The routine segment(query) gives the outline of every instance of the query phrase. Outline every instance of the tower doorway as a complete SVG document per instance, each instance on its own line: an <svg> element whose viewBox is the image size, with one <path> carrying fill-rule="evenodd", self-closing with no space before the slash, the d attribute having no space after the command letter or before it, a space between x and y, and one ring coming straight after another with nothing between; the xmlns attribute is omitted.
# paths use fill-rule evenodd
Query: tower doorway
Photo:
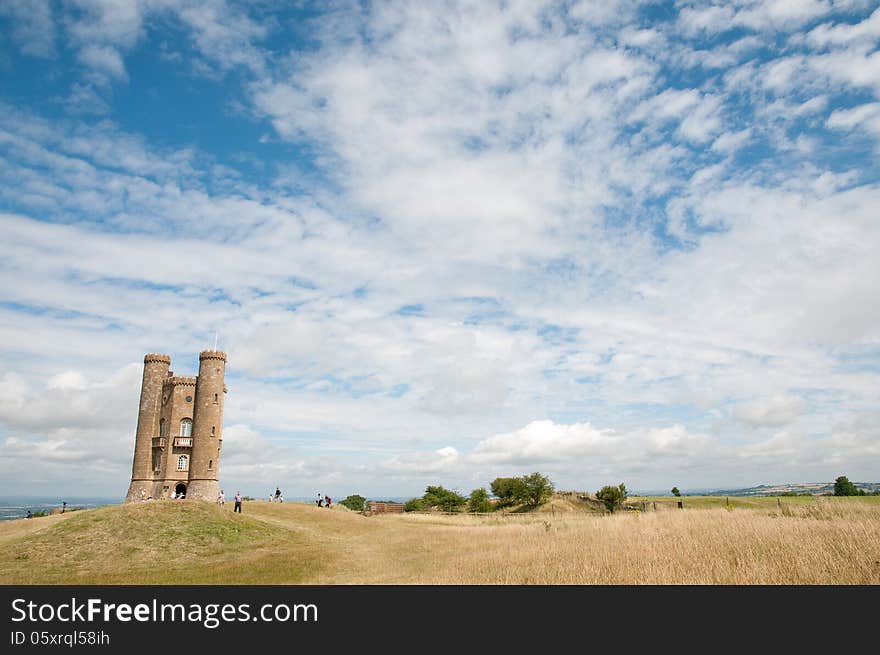
<svg viewBox="0 0 880 655"><path fill-rule="evenodd" d="M184 498L186 493L186 485L183 483L178 483L175 487L175 494L177 498Z"/></svg>

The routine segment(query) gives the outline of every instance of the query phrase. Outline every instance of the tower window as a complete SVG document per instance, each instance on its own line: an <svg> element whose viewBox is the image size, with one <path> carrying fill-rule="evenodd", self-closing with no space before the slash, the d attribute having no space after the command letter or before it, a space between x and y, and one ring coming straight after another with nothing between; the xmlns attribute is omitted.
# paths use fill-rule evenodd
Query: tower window
<svg viewBox="0 0 880 655"><path fill-rule="evenodd" d="M163 418L164 419L160 419L159 429L159 433L160 437L166 437L167 435L167 425L165 419Z"/></svg>
<svg viewBox="0 0 880 655"><path fill-rule="evenodd" d="M213 460L209 460L208 469L211 470L212 470L213 466Z"/></svg>
<svg viewBox="0 0 880 655"><path fill-rule="evenodd" d="M216 405L219 401L218 395L216 392L214 395L214 402Z"/></svg>
<svg viewBox="0 0 880 655"><path fill-rule="evenodd" d="M156 472L160 471L161 467L161 456L159 453L155 453L153 457L153 470Z"/></svg>
<svg viewBox="0 0 880 655"><path fill-rule="evenodd" d="M211 431L211 436L215 436L215 426L212 426Z"/></svg>
<svg viewBox="0 0 880 655"><path fill-rule="evenodd" d="M188 403L192 402L192 396L189 396L189 395L185 397L185 401Z"/></svg>
<svg viewBox="0 0 880 655"><path fill-rule="evenodd" d="M188 455L181 455L178 457L177 470L180 471L188 471Z"/></svg>
<svg viewBox="0 0 880 655"><path fill-rule="evenodd" d="M192 420L188 418L183 418L180 423L180 432L179 436L184 437L190 437L192 433Z"/></svg>

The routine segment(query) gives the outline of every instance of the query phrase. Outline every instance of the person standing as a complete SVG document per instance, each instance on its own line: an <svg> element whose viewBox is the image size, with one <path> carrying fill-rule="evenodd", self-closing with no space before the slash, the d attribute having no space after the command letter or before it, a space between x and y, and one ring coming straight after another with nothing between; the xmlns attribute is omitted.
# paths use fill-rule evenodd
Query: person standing
<svg viewBox="0 0 880 655"><path fill-rule="evenodd" d="M242 497L240 491L237 491L234 497L234 512L241 513L242 509L241 510L242 504Z"/></svg>
<svg viewBox="0 0 880 655"><path fill-rule="evenodd" d="M275 499L275 503L280 501L281 493L280 488L276 486L276 489L274 495Z"/></svg>
<svg viewBox="0 0 880 655"><path fill-rule="evenodd" d="M221 489L217 499L218 504L221 508L222 509L225 503L225 494L224 490Z"/></svg>
<svg viewBox="0 0 880 655"><path fill-rule="evenodd" d="M66 501L63 501L62 506L61 513L65 513L66 509L67 503Z"/></svg>

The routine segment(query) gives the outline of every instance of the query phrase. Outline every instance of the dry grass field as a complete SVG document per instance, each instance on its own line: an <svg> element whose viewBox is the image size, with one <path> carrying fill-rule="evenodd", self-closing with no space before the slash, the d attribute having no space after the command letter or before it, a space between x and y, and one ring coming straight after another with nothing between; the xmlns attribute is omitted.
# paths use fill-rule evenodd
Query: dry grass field
<svg viewBox="0 0 880 655"><path fill-rule="evenodd" d="M0 523L0 584L558 584L880 584L880 498L763 498L725 510L718 499L687 503L685 512L658 500L658 511L603 514L580 512L568 501L553 504L540 513L500 516L393 515L365 517L340 507L329 510L303 504L247 502L243 516L199 502L162 502L100 508L44 518Z"/></svg>

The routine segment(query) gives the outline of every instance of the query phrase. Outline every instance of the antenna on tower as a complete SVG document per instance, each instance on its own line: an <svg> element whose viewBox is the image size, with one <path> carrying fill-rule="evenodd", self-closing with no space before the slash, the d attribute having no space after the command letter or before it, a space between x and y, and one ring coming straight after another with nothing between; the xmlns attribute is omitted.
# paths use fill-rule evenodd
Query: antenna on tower
<svg viewBox="0 0 880 655"><path fill-rule="evenodd" d="M215 335L214 346L213 350L215 351L217 350L218 340L218 334L215 330Z"/></svg>

